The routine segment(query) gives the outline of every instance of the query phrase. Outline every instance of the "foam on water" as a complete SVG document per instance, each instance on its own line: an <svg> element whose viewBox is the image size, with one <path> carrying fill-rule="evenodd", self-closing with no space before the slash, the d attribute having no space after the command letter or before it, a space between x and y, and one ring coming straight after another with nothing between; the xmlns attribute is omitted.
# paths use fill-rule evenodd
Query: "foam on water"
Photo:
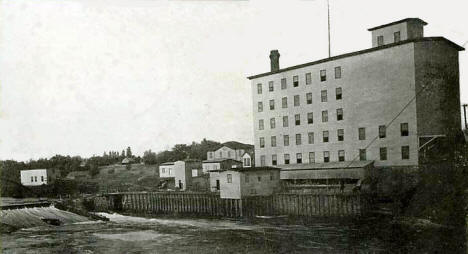
<svg viewBox="0 0 468 254"><path fill-rule="evenodd" d="M133 241L143 241L158 240L158 242L169 242L180 239L181 237L171 234L162 234L151 230L148 230L144 231L138 231L122 233L115 233L111 234L101 233L94 233L93 235L99 238L109 240Z"/></svg>
<svg viewBox="0 0 468 254"><path fill-rule="evenodd" d="M196 219L167 219L145 218L129 216L122 215L115 213L111 214L107 213L97 213L98 215L103 216L107 218L112 222L121 223L151 223L172 226L170 225L179 226L190 228L190 227L199 229L220 230L230 229L237 230L258 230L262 228L257 225L246 225L239 222L234 221L218 220Z"/></svg>
<svg viewBox="0 0 468 254"><path fill-rule="evenodd" d="M78 222L82 222L89 221L88 218L69 212L58 209L52 206L48 207L27 208L7 210L0 210L0 219L1 223L18 228L24 228L41 226L49 224L42 221L41 218L45 218L56 219L60 220L64 224L68 224Z"/></svg>

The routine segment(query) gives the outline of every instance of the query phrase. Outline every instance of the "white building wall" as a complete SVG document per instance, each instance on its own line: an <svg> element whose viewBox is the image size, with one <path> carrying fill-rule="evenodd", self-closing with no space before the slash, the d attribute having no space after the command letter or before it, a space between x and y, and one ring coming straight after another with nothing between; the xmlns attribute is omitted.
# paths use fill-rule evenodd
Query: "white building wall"
<svg viewBox="0 0 468 254"><path fill-rule="evenodd" d="M49 183L48 182L48 180L47 169L36 169L32 170L21 170L20 175L21 180L21 184L25 186L38 186Z"/></svg>
<svg viewBox="0 0 468 254"><path fill-rule="evenodd" d="M267 167L272 165L272 154L277 154L278 165L284 164L284 154L290 154L291 164L296 163L296 153L302 153L302 163L308 163L309 152L315 152L315 162L323 162L323 151L330 151L330 161L338 161L338 150L345 150L345 161L359 159L359 150L368 146L377 135L379 125L386 125L415 97L414 43L401 45L304 67L252 79L254 127L255 159L257 166L261 163L261 156L265 155ZM367 150L367 160L375 160L375 166L397 166L418 165L418 143L416 115L416 105L413 101L387 129L386 138L375 140ZM409 123L409 136L403 138L400 134L400 123ZM401 160L401 147L407 145L410 149L410 160ZM379 160L379 147L387 147L387 161ZM366 140L358 140L358 130L361 126L366 128ZM344 129L344 141L337 141L337 129ZM337 108L343 108L344 120L337 121ZM327 81L320 82L320 70L327 70ZM335 79L334 68L341 66L341 79ZM314 124L307 124L307 112L313 112ZM342 88L342 100L336 100L335 92L338 87ZM295 145L295 134L302 134L302 145ZM323 131L329 131L329 143L322 142ZM312 84L306 86L305 77L306 73L311 73ZM295 114L301 114L301 124L296 127L294 119ZM327 102L321 102L321 90L327 90ZM328 122L322 122L322 110L328 110ZM314 144L308 144L308 132L314 132ZM282 116L289 116L289 127L283 127ZM306 104L306 95L311 91L313 99L312 104ZM300 106L294 107L294 95L300 95ZM299 78L299 87L293 87L293 78L297 74ZM287 89L281 89L281 78L287 78ZM274 81L274 92L268 92L268 81ZM282 108L282 97L288 97L288 108ZM283 146L283 135L289 135L289 146ZM269 110L269 102L272 98L275 102L275 110ZM263 112L257 112L257 102L263 102ZM275 118L276 128L270 129L270 118ZM276 136L276 147L271 146L271 136ZM265 138L265 148L260 148L260 137ZM257 94L257 86L260 82L262 86L262 94ZM259 119L264 120L264 130L259 129Z"/></svg>

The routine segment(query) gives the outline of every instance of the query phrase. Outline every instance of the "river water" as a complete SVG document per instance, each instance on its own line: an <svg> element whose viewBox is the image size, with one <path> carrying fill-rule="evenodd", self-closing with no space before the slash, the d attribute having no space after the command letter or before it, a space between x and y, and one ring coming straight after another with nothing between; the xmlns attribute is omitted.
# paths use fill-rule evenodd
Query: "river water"
<svg viewBox="0 0 468 254"><path fill-rule="evenodd" d="M451 253L452 244L447 242L444 236L434 236L434 232L427 234L420 232L409 234L377 218L373 218L363 221L329 221L319 220L310 222L306 225L296 225L280 221L270 222L260 220L254 221L236 221L215 219L153 218L143 218L116 214L100 213L109 218L110 222L82 221L56 226L44 225L22 229L8 234L1 234L2 253L164 253L307 253L432 253L436 252Z"/></svg>

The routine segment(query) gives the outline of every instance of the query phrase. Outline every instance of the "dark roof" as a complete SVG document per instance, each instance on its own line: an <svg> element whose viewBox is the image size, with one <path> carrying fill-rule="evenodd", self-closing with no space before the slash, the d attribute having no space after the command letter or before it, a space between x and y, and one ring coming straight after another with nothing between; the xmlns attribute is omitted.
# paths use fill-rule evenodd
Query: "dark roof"
<svg viewBox="0 0 468 254"><path fill-rule="evenodd" d="M237 168L233 168L226 170L229 171L248 172L253 171L259 171L276 170L280 170L280 168L264 166L265 167L253 167Z"/></svg>
<svg viewBox="0 0 468 254"><path fill-rule="evenodd" d="M214 163L221 162L225 161L230 160L241 163L243 162L239 161L229 158L220 158L220 159L204 160L203 163Z"/></svg>
<svg viewBox="0 0 468 254"><path fill-rule="evenodd" d="M401 41L400 42L388 44L381 46L365 49L366 50L357 51L340 55L311 62L306 63L289 67L275 71L259 74L247 77L249 79L253 79L270 75L287 71L313 65L336 60L343 58L354 56L371 52L400 45L414 42L435 41L444 41L450 46L454 48L459 51L463 51L464 48L449 40L443 37L422 37L424 38L419 38Z"/></svg>
<svg viewBox="0 0 468 254"><path fill-rule="evenodd" d="M426 22L418 18L407 18L400 20L389 23L382 25L381 25L374 27L368 29L368 31L371 31L379 29L385 27L393 25L400 23L407 22L412 22L421 23L423 26L428 24Z"/></svg>
<svg viewBox="0 0 468 254"><path fill-rule="evenodd" d="M362 168L373 164L374 161L346 161L342 162L338 162L320 163L298 164L281 165L281 170L313 170L334 169L359 168Z"/></svg>
<svg viewBox="0 0 468 254"><path fill-rule="evenodd" d="M167 165L174 165L174 162L167 162L160 164L160 166Z"/></svg>
<svg viewBox="0 0 468 254"><path fill-rule="evenodd" d="M235 150L240 149L253 149L254 147L253 145L241 143L236 141L230 141L228 142L222 143L222 144L218 146L215 150L217 150L222 147L225 146L229 147L230 148Z"/></svg>

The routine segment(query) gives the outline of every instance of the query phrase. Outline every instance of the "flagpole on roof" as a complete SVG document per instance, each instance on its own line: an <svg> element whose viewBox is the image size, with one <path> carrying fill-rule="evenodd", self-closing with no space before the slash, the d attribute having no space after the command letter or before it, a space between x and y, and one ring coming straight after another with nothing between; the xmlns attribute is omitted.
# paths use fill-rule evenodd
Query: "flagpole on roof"
<svg viewBox="0 0 468 254"><path fill-rule="evenodd" d="M330 13L329 0L327 0L327 12L328 16L327 14L328 20L328 56L331 57L331 49L330 32Z"/></svg>

